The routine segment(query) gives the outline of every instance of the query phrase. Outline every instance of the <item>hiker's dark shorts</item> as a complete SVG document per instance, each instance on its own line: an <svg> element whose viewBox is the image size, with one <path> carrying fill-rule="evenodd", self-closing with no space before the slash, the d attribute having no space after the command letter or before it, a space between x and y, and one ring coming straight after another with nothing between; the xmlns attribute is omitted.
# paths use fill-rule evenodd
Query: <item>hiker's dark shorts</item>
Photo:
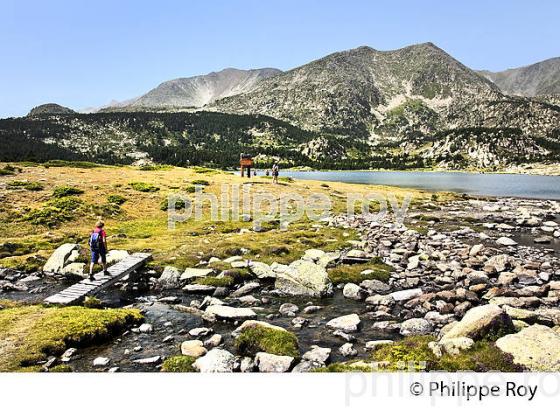
<svg viewBox="0 0 560 410"><path fill-rule="evenodd" d="M98 251L92 251L91 254L91 259L92 263L99 263L99 259L101 258L101 261L104 265L106 262L106 251L104 250L100 250Z"/></svg>

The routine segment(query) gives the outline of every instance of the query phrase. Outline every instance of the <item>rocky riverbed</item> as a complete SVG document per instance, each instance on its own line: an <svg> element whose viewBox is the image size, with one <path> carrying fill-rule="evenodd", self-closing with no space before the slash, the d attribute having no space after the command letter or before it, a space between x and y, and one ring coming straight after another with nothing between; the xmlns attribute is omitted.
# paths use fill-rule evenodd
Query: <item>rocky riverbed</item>
<svg viewBox="0 0 560 410"><path fill-rule="evenodd" d="M328 229L332 226L358 230L361 239L334 253L310 248L302 258L289 264L267 264L243 258L243 251L230 259L202 258L199 266L181 270L168 265L161 270L146 270L97 296L105 306L134 306L144 311L145 323L129 330L110 343L71 351L56 359L76 371L160 371L169 357L188 357L184 371L228 371L295 372L323 368L330 363L343 363L361 369L386 368L387 364L374 360L371 352L405 338L424 335L435 336L429 347L435 358L468 352L476 342L489 340L521 369L559 371L560 367L560 261L558 257L560 247L559 202L515 199L466 199L443 203L432 202L410 211L402 226L388 217L382 221L360 217L333 216L321 222L316 229ZM7 270L0 270L1 297L35 303L67 285L68 255L63 255L56 274L36 273L27 275ZM349 279L333 285L329 272L334 266L367 266L374 259L391 268L387 281L373 278L369 269L362 270L364 280ZM293 334L297 352L290 348Z"/></svg>

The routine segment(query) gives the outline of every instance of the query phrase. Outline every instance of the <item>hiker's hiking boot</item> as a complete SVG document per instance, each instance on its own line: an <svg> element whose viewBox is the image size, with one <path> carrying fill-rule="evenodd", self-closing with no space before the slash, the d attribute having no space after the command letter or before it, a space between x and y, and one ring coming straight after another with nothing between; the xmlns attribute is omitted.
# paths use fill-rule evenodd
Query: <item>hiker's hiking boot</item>
<svg viewBox="0 0 560 410"><path fill-rule="evenodd" d="M105 276L111 276L111 274L106 270L104 270L103 273Z"/></svg>
<svg viewBox="0 0 560 410"><path fill-rule="evenodd" d="M96 280L95 279L94 275L92 274L89 275L89 280L92 281Z"/></svg>

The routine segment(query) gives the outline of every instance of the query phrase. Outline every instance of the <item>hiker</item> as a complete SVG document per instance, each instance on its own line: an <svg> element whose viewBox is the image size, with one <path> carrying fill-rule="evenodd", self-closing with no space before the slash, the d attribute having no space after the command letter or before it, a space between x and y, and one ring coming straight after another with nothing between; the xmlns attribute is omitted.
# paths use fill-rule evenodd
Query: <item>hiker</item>
<svg viewBox="0 0 560 410"><path fill-rule="evenodd" d="M278 183L279 170L279 166L277 162L273 165L272 169L273 183L276 184Z"/></svg>
<svg viewBox="0 0 560 410"><path fill-rule="evenodd" d="M93 269L95 264L101 259L101 264L103 268L103 274L108 275L106 258L107 248L107 244L106 233L104 229L104 221L98 221L91 235L90 234L89 244L91 251L91 261L89 273L89 279L94 281Z"/></svg>

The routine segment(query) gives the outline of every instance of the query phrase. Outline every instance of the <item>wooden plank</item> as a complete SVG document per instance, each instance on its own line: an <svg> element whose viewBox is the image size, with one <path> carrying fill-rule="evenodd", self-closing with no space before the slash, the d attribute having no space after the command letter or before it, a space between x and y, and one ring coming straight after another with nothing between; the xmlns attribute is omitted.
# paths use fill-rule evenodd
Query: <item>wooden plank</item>
<svg viewBox="0 0 560 410"><path fill-rule="evenodd" d="M115 282L137 269L147 262L151 258L151 254L145 253L136 253L108 268L109 276L102 273L94 274L94 280L85 279L65 289L60 292L45 299L45 303L66 305L77 302L89 294L94 294L105 288Z"/></svg>

